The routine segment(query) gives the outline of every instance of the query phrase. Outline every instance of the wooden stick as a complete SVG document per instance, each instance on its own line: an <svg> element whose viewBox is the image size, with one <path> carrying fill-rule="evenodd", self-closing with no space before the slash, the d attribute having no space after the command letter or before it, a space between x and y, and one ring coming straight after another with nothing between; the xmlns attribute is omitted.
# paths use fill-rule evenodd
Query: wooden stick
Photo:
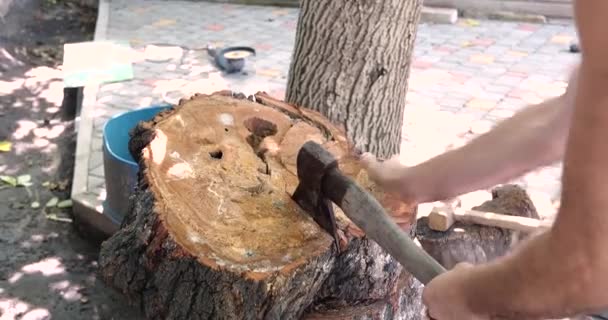
<svg viewBox="0 0 608 320"><path fill-rule="evenodd" d="M448 207L435 207L429 216L429 225L433 230L440 231L446 231L457 221L514 230L529 233L539 231L544 231L552 226L553 221L548 221L524 217L473 210L465 210L460 208L452 209Z"/></svg>
<svg viewBox="0 0 608 320"><path fill-rule="evenodd" d="M550 228L552 225L553 221L547 221L536 219L517 216L472 210L455 210L454 213L458 221L466 222L515 230L529 233Z"/></svg>

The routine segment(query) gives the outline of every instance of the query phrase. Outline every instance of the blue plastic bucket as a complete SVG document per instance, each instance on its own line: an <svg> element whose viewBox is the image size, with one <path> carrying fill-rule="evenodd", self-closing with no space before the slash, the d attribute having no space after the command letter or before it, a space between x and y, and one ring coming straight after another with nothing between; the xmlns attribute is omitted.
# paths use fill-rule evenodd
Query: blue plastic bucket
<svg viewBox="0 0 608 320"><path fill-rule="evenodd" d="M130 139L129 132L141 121L151 120L156 114L163 110L172 107L169 105L158 105L150 107L129 111L116 115L107 121L103 129L103 157L106 193L106 198L103 204L103 213L115 224L120 225L129 208L130 197L135 186L139 167L130 154L128 148L128 144Z"/></svg>

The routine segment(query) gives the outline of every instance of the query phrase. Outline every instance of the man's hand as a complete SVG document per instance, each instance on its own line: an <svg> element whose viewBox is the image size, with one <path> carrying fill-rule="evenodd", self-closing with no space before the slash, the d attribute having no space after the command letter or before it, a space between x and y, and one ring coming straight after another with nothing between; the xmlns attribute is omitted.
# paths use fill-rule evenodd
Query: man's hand
<svg viewBox="0 0 608 320"><path fill-rule="evenodd" d="M472 270L472 265L465 263L460 263L448 272L440 275L434 279L424 288L423 295L423 303L426 305L429 318L435 320L460 320L464 319L473 320L483 320L490 319L489 316L474 314L471 310L469 304L470 297L466 291L465 286L467 282L468 276Z"/></svg>
<svg viewBox="0 0 608 320"><path fill-rule="evenodd" d="M391 193L398 194L402 200L408 203L415 203L417 200L407 182L406 175L407 167L400 163L398 155L384 161L378 161L374 155L369 153L364 153L361 157L361 163L366 170L371 180L379 186L385 191Z"/></svg>

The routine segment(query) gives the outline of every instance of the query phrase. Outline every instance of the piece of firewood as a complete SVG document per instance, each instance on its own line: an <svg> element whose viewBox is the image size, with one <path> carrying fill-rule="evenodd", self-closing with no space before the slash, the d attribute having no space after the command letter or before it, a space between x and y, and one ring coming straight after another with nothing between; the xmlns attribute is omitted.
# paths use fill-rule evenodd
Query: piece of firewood
<svg viewBox="0 0 608 320"><path fill-rule="evenodd" d="M155 319L297 319L316 310L348 310L375 303L384 304L392 314L420 313L420 285L416 280L398 281L403 276L409 276L395 260L354 226L339 208L335 207L338 226L346 241L346 250L337 256L331 238L290 198L297 184L296 157L301 145L310 139L321 143L338 159L341 170L373 193L391 214L399 218L400 225L412 235L415 228L415 211L395 199L387 197L373 186L351 152L343 132L318 113L286 104L263 93L248 97L227 92L219 92L211 95L199 95L180 101L178 106L137 127L132 134L130 151L140 164L139 181L132 198L132 209L117 233L103 243L100 255L100 269L104 280L142 308L146 316Z"/></svg>

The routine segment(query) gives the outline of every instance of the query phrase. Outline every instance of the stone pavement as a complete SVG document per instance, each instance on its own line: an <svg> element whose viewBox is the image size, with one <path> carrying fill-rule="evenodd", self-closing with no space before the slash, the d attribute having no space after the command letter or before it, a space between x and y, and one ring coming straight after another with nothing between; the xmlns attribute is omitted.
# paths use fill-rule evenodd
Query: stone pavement
<svg viewBox="0 0 608 320"><path fill-rule="evenodd" d="M101 147L102 125L114 114L163 102L175 102L182 96L198 92L206 93L226 89L248 93L266 91L282 99L295 35L298 10L294 9L185 1L102 0L96 40L121 40L129 42L134 50L134 80L126 82L102 85L98 88L86 88L80 123L74 191L75 209L100 212L105 193ZM419 162L488 130L491 126L525 106L562 93L566 85L567 70L578 57L568 52L568 46L575 38L575 30L569 22L539 25L509 22L462 20L454 25L420 25L417 38L409 86L404 127L403 158L408 165ZM213 66L204 48L209 44L253 46L257 51L257 56L247 64L246 75L224 75ZM554 210L552 202L560 189L560 164L530 173L516 181L527 186L540 210L549 216ZM488 193L476 192L463 198L478 203L488 197Z"/></svg>

